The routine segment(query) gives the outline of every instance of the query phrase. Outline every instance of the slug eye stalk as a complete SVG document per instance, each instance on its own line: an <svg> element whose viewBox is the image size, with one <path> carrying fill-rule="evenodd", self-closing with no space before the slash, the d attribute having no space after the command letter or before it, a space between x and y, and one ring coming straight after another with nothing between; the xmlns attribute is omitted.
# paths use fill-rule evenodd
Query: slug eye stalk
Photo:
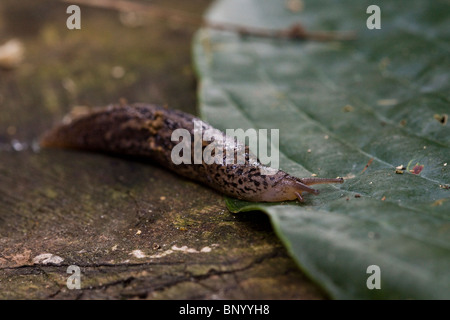
<svg viewBox="0 0 450 320"><path fill-rule="evenodd" d="M306 192L311 193L316 195L320 193L320 191L309 187L311 185L320 184L339 183L343 183L345 179L341 178L299 178L291 177L293 178L295 182L295 187L299 190L294 192L297 198L300 202L304 202L304 200L301 194L302 192Z"/></svg>

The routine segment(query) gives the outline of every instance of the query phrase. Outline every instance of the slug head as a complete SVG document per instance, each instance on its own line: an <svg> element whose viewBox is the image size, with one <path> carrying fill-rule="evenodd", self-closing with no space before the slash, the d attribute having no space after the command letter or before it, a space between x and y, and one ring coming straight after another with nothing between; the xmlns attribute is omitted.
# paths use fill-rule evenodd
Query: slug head
<svg viewBox="0 0 450 320"><path fill-rule="evenodd" d="M275 202L293 200L297 199L301 202L305 201L302 196L303 192L311 193L316 195L320 193L319 190L309 187L309 185L319 184L336 183L342 183L344 182L343 178L330 179L328 178L298 178L288 175L287 174L284 178L277 181L266 191L261 195L261 199L258 201Z"/></svg>

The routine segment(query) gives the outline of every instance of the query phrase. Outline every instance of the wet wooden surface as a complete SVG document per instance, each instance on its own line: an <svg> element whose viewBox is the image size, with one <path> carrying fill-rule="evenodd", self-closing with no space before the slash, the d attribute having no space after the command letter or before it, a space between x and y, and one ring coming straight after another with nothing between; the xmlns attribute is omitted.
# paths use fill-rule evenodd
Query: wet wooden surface
<svg viewBox="0 0 450 320"><path fill-rule="evenodd" d="M74 106L94 106L105 105L125 99L131 102L146 102L162 104L196 114L196 82L190 54L192 36L197 27L168 19L151 19L133 14L124 15L112 10L82 7L82 30L71 31L66 28L67 4L54 1L17 1L8 0L0 2L0 45L13 37L23 43L24 59L14 70L0 70L0 299L99 299L103 298L190 299L321 299L325 297L322 291L303 275L275 235L266 215L256 212L234 215L227 211L222 196L207 188L179 177L152 164L98 154L58 150L39 150L37 143L39 136L59 120ZM181 1L153 1L152 2L200 16L210 2L203 0ZM70 290L66 287L67 269L71 264L81 268L81 290Z"/></svg>

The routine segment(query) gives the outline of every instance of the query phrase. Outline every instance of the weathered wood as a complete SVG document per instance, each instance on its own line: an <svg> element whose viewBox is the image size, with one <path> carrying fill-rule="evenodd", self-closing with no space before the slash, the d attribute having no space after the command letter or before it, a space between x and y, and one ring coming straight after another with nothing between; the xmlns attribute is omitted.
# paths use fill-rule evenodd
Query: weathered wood
<svg viewBox="0 0 450 320"><path fill-rule="evenodd" d="M36 141L41 134L75 105L103 105L123 99L164 104L195 114L195 84L190 57L190 42L194 29L159 21L146 21L142 27L132 29L120 24L117 12L82 7L82 31L68 31L65 26L65 4L48 1L8 1L0 3L0 40L17 37L24 43L26 58L17 70L0 72L0 298L75 299L110 298L187 299L235 298L244 299L316 299L324 297L323 293L302 274L274 234L267 217L261 213L231 214L227 211L222 196L204 187L176 176L152 164L95 154L60 150L36 150ZM69 290L66 286L68 265L78 265L81 269L81 290ZM209 1L174 1L164 1L164 5L182 5L185 10L200 14ZM61 257L48 264L38 256L46 253Z"/></svg>

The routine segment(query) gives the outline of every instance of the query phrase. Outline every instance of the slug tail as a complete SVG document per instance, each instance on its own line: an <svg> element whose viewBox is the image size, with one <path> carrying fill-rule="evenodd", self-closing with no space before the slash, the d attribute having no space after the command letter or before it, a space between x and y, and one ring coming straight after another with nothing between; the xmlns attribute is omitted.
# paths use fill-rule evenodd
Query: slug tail
<svg viewBox="0 0 450 320"><path fill-rule="evenodd" d="M62 142L55 138L57 136L54 129L53 131L45 133L45 135L40 139L39 143L42 148L62 147Z"/></svg>
<svg viewBox="0 0 450 320"><path fill-rule="evenodd" d="M39 143L42 148L71 148L75 147L74 143L71 140L69 135L66 131L66 127L62 126L55 129L46 133L40 140Z"/></svg>

